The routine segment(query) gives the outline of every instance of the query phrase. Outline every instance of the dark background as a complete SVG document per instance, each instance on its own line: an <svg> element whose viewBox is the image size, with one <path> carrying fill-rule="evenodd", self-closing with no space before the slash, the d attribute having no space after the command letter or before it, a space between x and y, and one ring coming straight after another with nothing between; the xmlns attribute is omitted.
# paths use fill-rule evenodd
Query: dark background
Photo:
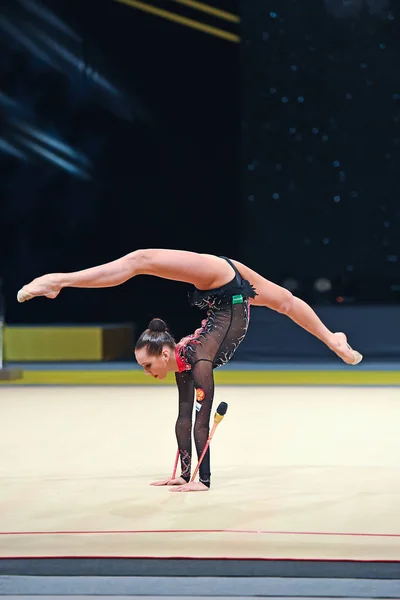
<svg viewBox="0 0 400 600"><path fill-rule="evenodd" d="M237 255L240 241L238 234L239 208L239 45L157 18L109 0L90 2L51 2L47 0L40 5L47 7L76 33L78 40L72 40L41 21L37 28L50 30L50 36L85 65L59 71L37 59L19 43L4 36L1 49L3 91L28 109L21 117L83 152L92 162L88 177L70 173L31 154L28 162L2 154L3 197L1 251L1 272L5 281L8 322L114 322L135 321L143 328L154 315L164 317L177 335L188 334L188 328L198 324L199 314L188 306L185 286L144 276L119 288L94 291L65 290L54 303L43 299L21 306L16 303L15 294L22 284L45 272L76 270L111 260L138 248L161 247ZM24 31L33 16L9 3L10 19ZM93 81L91 68L106 77L122 94L117 99ZM171 2L167 8L185 15L184 10ZM207 16L193 11L188 16L205 21ZM236 11L235 3L230 0L224 4L231 11ZM225 24L208 17L207 22L214 25ZM10 111L7 106L2 111L8 119Z"/></svg>
<svg viewBox="0 0 400 600"><path fill-rule="evenodd" d="M274 2L220 0L212 4L242 16L238 27L166 1L152 3L242 35L240 45L157 18L109 0L83 2L8 0L0 21L1 205L0 272L3 277L8 323L113 322L135 321L142 329L153 316L165 317L176 336L185 335L198 324L199 314L187 304L185 285L140 276L118 288L103 290L64 290L55 303L44 299L18 306L15 293L25 283L44 272L77 270L109 261L140 247L180 248L231 256L246 262L270 279L292 286L299 295L313 303L398 303L400 291L398 268L399 245L400 71L399 9L387 0L304 2L289 0ZM328 292L319 295L312 286L319 277L328 278Z"/></svg>
<svg viewBox="0 0 400 600"><path fill-rule="evenodd" d="M282 283L288 277L298 282L296 292L312 303L348 302L354 305L398 303L400 298L399 258L400 254L400 4L390 0L323 0L317 1L283 0L279 2L242 2L242 136L243 156L241 172L243 185L242 204L247 207L241 256L268 277ZM316 294L313 289L316 278L330 279L332 289L323 294Z"/></svg>

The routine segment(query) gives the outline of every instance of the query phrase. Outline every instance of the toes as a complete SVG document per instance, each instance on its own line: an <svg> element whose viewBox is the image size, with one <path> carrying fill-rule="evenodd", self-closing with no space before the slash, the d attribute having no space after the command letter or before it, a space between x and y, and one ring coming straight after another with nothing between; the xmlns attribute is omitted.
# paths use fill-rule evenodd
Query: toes
<svg viewBox="0 0 400 600"><path fill-rule="evenodd" d="M363 355L358 352L353 350L354 360L352 364L352 365L356 365L360 363L363 359Z"/></svg>
<svg viewBox="0 0 400 600"><path fill-rule="evenodd" d="M17 299L19 303L22 303L29 300L33 298L33 296L22 289L18 291L17 298Z"/></svg>

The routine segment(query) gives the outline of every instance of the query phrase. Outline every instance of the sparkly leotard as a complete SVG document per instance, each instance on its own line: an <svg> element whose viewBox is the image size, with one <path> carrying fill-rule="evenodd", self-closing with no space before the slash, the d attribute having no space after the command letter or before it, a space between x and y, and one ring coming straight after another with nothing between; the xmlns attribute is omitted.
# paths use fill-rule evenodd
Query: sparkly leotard
<svg viewBox="0 0 400 600"><path fill-rule="evenodd" d="M191 443L192 418L194 398L196 398L196 418L194 426L194 438L198 457L200 456L208 439L210 416L214 394L214 386L213 369L220 367L229 362L238 347L245 337L248 329L250 313L250 299L256 297L256 292L249 282L241 277L239 272L229 259L222 257L231 265L235 272L235 276L230 282L219 288L205 291L196 289L190 296L191 304L207 310L207 317L201 322L201 327L192 334L180 340L176 347L176 358L179 371L175 374L179 392L179 413L176 425L176 434L180 451L182 477L189 482L191 471L191 460L192 456ZM200 481L206 485L210 486L210 455L208 449L200 467Z"/></svg>

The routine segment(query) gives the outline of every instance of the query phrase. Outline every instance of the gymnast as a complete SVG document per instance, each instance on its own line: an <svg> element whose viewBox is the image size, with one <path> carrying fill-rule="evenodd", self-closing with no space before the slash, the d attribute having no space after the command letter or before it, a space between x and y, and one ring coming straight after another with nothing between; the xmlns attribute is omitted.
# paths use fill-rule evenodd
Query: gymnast
<svg viewBox="0 0 400 600"><path fill-rule="evenodd" d="M191 304L207 311L207 316L195 332L176 343L161 319L153 319L137 341L135 348L135 358L146 374L163 380L169 372L174 372L178 389L179 401L179 411L175 428L180 457L181 476L155 482L151 485L169 485L172 492L209 491L211 481L210 452L209 447L199 469L199 481L190 482L192 455L191 441L193 405L196 409L194 432L196 451L199 458L208 439L210 418L214 394L213 370L229 362L247 333L250 317L250 305L267 307L285 315L317 338L347 364L356 365L361 362L363 355L349 347L345 333L329 331L310 306L287 290L267 280L253 270L237 261L222 257L185 251L162 249L140 249L109 263L72 273L52 273L37 278L18 291L18 302L24 302L41 295L54 300L64 287L85 288L100 288L117 286L138 275L151 275L162 278L192 284L194 289L190 296Z"/></svg>

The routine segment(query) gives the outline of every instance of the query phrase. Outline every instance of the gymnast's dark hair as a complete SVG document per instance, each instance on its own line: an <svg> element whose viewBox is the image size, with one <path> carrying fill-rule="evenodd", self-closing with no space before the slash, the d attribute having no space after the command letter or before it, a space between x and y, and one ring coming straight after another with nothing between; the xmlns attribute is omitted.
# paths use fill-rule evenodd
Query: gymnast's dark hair
<svg viewBox="0 0 400 600"><path fill-rule="evenodd" d="M175 348L175 340L168 331L166 324L163 320L156 318L149 322L149 324L147 329L141 334L136 343L135 350L138 350L143 348L147 348L148 353L153 356L157 356L161 355L164 344L165 345Z"/></svg>

